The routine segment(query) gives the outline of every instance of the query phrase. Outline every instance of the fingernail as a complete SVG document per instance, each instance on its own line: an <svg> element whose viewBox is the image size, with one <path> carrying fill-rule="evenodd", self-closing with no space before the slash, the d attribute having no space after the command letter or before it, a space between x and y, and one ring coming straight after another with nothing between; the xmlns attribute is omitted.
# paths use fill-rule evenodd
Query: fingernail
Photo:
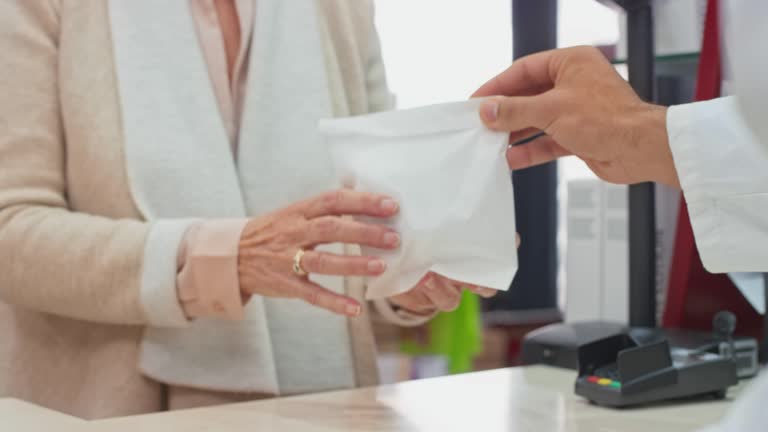
<svg viewBox="0 0 768 432"><path fill-rule="evenodd" d="M391 199L385 199L381 201L380 206L381 209L387 212L393 212L397 210L398 208L398 203L395 201Z"/></svg>
<svg viewBox="0 0 768 432"><path fill-rule="evenodd" d="M500 107L499 103L494 100L490 100L483 103L480 108L480 114L482 119L487 122L492 123L496 122L498 115Z"/></svg>
<svg viewBox="0 0 768 432"><path fill-rule="evenodd" d="M383 239L386 244L391 246L395 246L399 245L400 241L400 235L396 233L392 232L389 232L384 235L384 239Z"/></svg>
<svg viewBox="0 0 768 432"><path fill-rule="evenodd" d="M426 281L425 285L428 290L433 291L436 289L436 285L433 278L431 278Z"/></svg>
<svg viewBox="0 0 768 432"><path fill-rule="evenodd" d="M386 265L383 261L379 260L373 260L368 263L368 271L376 273L381 272L385 270L386 266Z"/></svg>
<svg viewBox="0 0 768 432"><path fill-rule="evenodd" d="M359 316L361 312L361 306L359 305L354 305L350 304L345 307L345 311L347 315L352 316Z"/></svg>

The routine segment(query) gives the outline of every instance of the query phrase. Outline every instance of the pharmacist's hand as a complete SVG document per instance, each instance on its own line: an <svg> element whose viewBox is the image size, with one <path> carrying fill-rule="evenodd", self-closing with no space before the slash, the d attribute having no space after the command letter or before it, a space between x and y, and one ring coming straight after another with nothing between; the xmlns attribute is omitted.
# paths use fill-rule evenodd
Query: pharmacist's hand
<svg viewBox="0 0 768 432"><path fill-rule="evenodd" d="M509 148L507 155L510 168L521 169L551 161L563 156L574 155L583 160L597 176L609 182L627 184L649 181L655 181L678 187L679 183L667 137L666 122L666 108L644 102L615 70L600 51L592 47L574 47L537 53L517 60L509 68L477 90L475 97L492 97L481 106L481 118L490 129L511 132L510 141L515 142L541 131L547 135L529 143Z"/></svg>
<svg viewBox="0 0 768 432"><path fill-rule="evenodd" d="M485 298L490 298L496 295L499 291L489 288L481 287L453 280L434 273L430 272L411 290L402 294L389 298L390 303L418 315L429 315L438 311L453 311L460 305L462 289L468 290ZM516 244L520 246L520 236L517 235Z"/></svg>
<svg viewBox="0 0 768 432"><path fill-rule="evenodd" d="M396 249L400 243L399 234L381 224L359 222L342 216L353 215L385 219L398 214L399 206L392 198L376 194L342 189L299 202L283 209L248 221L239 243L239 276L241 292L244 296L259 295L269 297L301 299L316 306L341 315L356 316L360 314L361 306L355 299L328 290L310 281L306 275L300 273L348 276L378 276L386 270L385 262L374 256L355 256L337 255L314 250L315 245L341 243L363 245L384 250ZM294 260L298 255L299 261L298 273L294 268ZM304 250L303 256L296 253Z"/></svg>

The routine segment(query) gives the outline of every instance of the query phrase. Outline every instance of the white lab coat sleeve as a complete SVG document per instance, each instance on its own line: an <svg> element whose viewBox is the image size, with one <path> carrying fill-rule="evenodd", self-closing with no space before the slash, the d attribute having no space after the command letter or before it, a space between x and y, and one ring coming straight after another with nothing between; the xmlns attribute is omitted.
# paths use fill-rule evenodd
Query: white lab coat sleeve
<svg viewBox="0 0 768 432"><path fill-rule="evenodd" d="M768 150L758 141L744 121L734 96L709 101L671 107L667 115L667 131L675 165L686 200L697 247L705 268L712 273L739 272L768 272Z"/></svg>

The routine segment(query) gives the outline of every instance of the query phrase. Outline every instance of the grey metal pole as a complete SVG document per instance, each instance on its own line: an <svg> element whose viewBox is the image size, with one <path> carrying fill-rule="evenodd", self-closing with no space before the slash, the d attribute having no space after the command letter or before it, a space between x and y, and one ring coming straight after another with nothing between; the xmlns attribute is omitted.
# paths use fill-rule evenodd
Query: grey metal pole
<svg viewBox="0 0 768 432"><path fill-rule="evenodd" d="M557 241L557 163L553 163L512 173L515 186L516 216L517 227L523 239L519 253L519 269L510 291L503 301L511 309L555 309L557 305ZM557 0L512 0L513 57L518 58L537 52L555 48L557 44Z"/></svg>
<svg viewBox="0 0 768 432"><path fill-rule="evenodd" d="M656 327L656 227L655 204L655 186L652 182L630 186L628 210L629 218L629 308L629 323L633 326ZM654 91L655 76L654 61L654 34L652 6L652 0L615 0L627 13L627 37L628 49L627 59L629 82L640 97L647 101L654 101L655 96Z"/></svg>

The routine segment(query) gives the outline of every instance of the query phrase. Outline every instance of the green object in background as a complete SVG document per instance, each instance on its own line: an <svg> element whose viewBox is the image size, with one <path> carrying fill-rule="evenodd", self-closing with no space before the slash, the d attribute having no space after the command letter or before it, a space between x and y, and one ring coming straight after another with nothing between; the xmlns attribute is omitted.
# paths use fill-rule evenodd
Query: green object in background
<svg viewBox="0 0 768 432"><path fill-rule="evenodd" d="M468 291L463 291L460 305L455 311L439 314L429 323L429 335L428 342L422 344L412 340L407 340L402 343L402 351L411 355L444 355L448 360L449 372L453 374L472 371L473 359L482 351L480 309L480 302L476 295Z"/></svg>

